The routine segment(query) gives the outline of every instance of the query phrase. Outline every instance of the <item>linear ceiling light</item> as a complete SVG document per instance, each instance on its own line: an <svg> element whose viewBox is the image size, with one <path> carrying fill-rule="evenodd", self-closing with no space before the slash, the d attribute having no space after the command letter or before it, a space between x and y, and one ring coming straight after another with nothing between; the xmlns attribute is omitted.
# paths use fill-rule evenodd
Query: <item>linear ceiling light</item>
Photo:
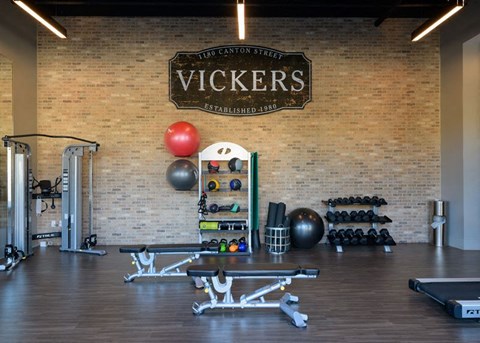
<svg viewBox="0 0 480 343"><path fill-rule="evenodd" d="M49 16L44 14L37 8L32 4L24 0L23 1L17 0L13 0L11 1L21 8L33 17L52 32L59 37L64 39L67 38L66 34L66 29L62 26L59 23Z"/></svg>
<svg viewBox="0 0 480 343"><path fill-rule="evenodd" d="M239 39L244 41L245 37L245 0L237 0L237 9L238 23Z"/></svg>
<svg viewBox="0 0 480 343"><path fill-rule="evenodd" d="M440 14L435 17L428 20L419 27L412 33L411 38L413 42L415 42L421 39L440 25L450 17L460 10L464 7L464 0L454 0L451 5L446 6L444 10Z"/></svg>

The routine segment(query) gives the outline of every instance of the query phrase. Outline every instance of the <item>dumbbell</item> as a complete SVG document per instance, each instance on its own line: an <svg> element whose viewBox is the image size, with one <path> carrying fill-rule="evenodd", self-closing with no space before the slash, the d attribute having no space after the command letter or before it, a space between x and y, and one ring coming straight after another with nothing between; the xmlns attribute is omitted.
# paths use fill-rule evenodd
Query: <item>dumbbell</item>
<svg viewBox="0 0 480 343"><path fill-rule="evenodd" d="M338 236L337 238L337 231L334 229L331 229L327 235L327 238L330 244L335 245L341 245L341 240Z"/></svg>
<svg viewBox="0 0 480 343"><path fill-rule="evenodd" d="M382 228L379 233L383 237L385 246L386 245L394 245L395 243L395 242L389 233L389 232L386 228Z"/></svg>
<svg viewBox="0 0 480 343"><path fill-rule="evenodd" d="M344 222L348 222L351 221L351 217L349 213L346 211L342 211L341 214L341 216Z"/></svg>
<svg viewBox="0 0 480 343"><path fill-rule="evenodd" d="M352 211L351 213L351 217L353 221L357 222L361 222L362 220L362 216L356 211Z"/></svg>
<svg viewBox="0 0 480 343"><path fill-rule="evenodd" d="M359 244L359 240L357 236L355 234L353 230L354 229L348 229L345 231L345 235L348 239L351 245L357 245Z"/></svg>
<svg viewBox="0 0 480 343"><path fill-rule="evenodd" d="M356 221L363 222L369 222L371 219L368 215L364 210L359 210L357 214ZM357 217L360 217L360 220L358 220L358 218Z"/></svg>
<svg viewBox="0 0 480 343"><path fill-rule="evenodd" d="M371 243L371 244L382 245L384 242L384 238L380 235L378 235L377 231L374 229L370 229L367 234Z"/></svg>
<svg viewBox="0 0 480 343"><path fill-rule="evenodd" d="M340 238L342 245L349 245L350 243L350 241L348 237L346 236L345 231L344 229L340 229L337 234L336 236L339 238Z"/></svg>
<svg viewBox="0 0 480 343"><path fill-rule="evenodd" d="M330 198L330 199L327 200L327 202L328 206L335 207L337 203L336 204L336 200Z"/></svg>
<svg viewBox="0 0 480 343"><path fill-rule="evenodd" d="M359 244L363 245L367 245L368 243L368 239L366 235L365 237L364 231L361 229L356 229L355 232L355 234L358 239Z"/></svg>
<svg viewBox="0 0 480 343"><path fill-rule="evenodd" d="M333 222L335 222L336 221L336 217L334 213L332 211L328 211L326 214L328 221Z"/></svg>
<svg viewBox="0 0 480 343"><path fill-rule="evenodd" d="M344 221L340 211L336 211L334 212L335 218L335 222L342 222Z"/></svg>

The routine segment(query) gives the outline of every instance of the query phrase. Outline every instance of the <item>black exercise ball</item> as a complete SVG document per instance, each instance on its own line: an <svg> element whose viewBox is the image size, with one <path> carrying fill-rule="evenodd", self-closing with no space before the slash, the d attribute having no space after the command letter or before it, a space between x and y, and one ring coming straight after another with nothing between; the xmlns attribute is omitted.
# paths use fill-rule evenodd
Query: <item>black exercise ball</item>
<svg viewBox="0 0 480 343"><path fill-rule="evenodd" d="M294 247L306 249L314 247L322 238L325 232L323 220L318 213L313 210L306 208L299 208L294 210L289 214L290 222L290 234L291 242Z"/></svg>
<svg viewBox="0 0 480 343"><path fill-rule="evenodd" d="M177 190L189 190L197 183L198 179L198 169L191 161L183 159L179 159L170 164L167 170L166 174L167 180L172 187Z"/></svg>

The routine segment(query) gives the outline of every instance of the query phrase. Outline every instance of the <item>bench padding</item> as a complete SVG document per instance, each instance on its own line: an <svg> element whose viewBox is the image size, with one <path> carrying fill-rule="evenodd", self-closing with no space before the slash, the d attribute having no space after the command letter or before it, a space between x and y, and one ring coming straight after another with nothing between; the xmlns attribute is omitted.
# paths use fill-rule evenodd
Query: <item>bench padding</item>
<svg viewBox="0 0 480 343"><path fill-rule="evenodd" d="M317 277L318 276L320 272L319 269L314 266L309 265L305 265L300 267L301 268L301 272L299 273L309 276L313 276Z"/></svg>
<svg viewBox="0 0 480 343"><path fill-rule="evenodd" d="M201 244L158 244L154 245L149 245L147 248L147 252L152 253L189 253L200 252L205 250L205 245Z"/></svg>
<svg viewBox="0 0 480 343"><path fill-rule="evenodd" d="M120 253L134 253L138 254L144 252L154 253L156 254L177 253L181 254L182 253L188 254L189 253L214 252L218 252L218 244L197 244L167 244L143 245L137 245L123 246L119 248Z"/></svg>
<svg viewBox="0 0 480 343"><path fill-rule="evenodd" d="M187 269L187 276L198 277L214 277L218 276L219 272L219 269L217 265L214 265L209 264L205 265L197 265L189 266Z"/></svg>
<svg viewBox="0 0 480 343"><path fill-rule="evenodd" d="M295 276L301 273L301 269L298 265L294 264L286 263L279 264L271 263L266 263L262 264L245 264L225 265L223 268L223 272L224 276L239 277L245 276L245 277L268 276L276 277L277 276Z"/></svg>
<svg viewBox="0 0 480 343"><path fill-rule="evenodd" d="M144 245L132 245L130 246L124 246L119 248L120 253L141 253L145 251L146 250L146 246Z"/></svg>

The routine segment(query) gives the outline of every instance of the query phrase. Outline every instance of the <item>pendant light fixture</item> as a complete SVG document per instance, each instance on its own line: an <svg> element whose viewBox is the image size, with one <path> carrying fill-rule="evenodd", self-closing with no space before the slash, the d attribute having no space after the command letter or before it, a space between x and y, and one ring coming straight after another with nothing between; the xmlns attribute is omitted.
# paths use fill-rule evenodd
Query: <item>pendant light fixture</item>
<svg viewBox="0 0 480 343"><path fill-rule="evenodd" d="M459 11L464 7L464 0L452 0L452 4L450 4L444 8L444 10L435 17L428 20L419 27L412 33L411 38L413 42L415 42L421 39L440 25L453 15Z"/></svg>
<svg viewBox="0 0 480 343"><path fill-rule="evenodd" d="M237 0L237 8L238 26L239 40L244 40L245 38L245 0Z"/></svg>
<svg viewBox="0 0 480 343"><path fill-rule="evenodd" d="M51 17L45 14L39 9L34 5L28 1L24 0L12 0L12 3L16 4L43 25L56 35L61 38L66 39L66 29Z"/></svg>

